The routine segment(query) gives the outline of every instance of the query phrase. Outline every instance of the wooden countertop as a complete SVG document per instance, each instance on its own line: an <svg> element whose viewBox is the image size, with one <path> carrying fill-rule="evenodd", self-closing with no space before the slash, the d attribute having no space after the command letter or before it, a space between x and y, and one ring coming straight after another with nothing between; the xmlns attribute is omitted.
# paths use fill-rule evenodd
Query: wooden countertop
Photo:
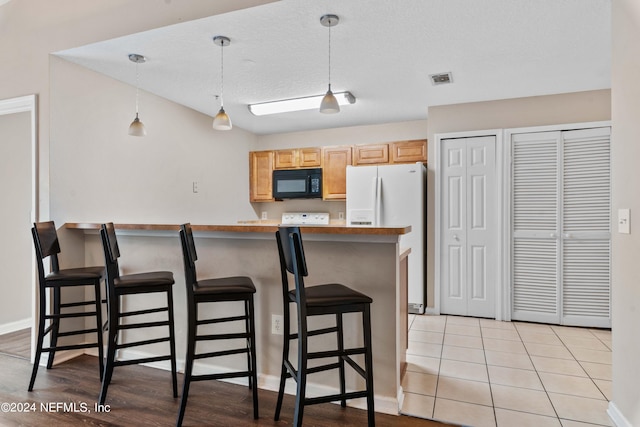
<svg viewBox="0 0 640 427"><path fill-rule="evenodd" d="M301 225L300 228L304 233L313 234L365 235L402 235L411 232L411 226L399 227L351 227L344 225ZM193 231L206 232L228 232L261 233L275 233L280 225L276 223L242 223L244 224L224 225L200 225L192 224ZM179 224L114 224L116 229L123 230L173 231L179 231ZM101 223L65 223L63 227L67 229L86 230L100 230Z"/></svg>

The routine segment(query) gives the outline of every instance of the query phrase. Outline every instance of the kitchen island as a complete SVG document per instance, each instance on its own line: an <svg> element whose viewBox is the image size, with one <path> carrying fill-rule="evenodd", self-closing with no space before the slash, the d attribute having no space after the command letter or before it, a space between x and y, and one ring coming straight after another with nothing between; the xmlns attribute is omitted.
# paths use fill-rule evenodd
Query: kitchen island
<svg viewBox="0 0 640 427"><path fill-rule="evenodd" d="M372 297L372 329L374 364L374 386L377 411L397 415L402 396L400 377L404 366L407 340L407 322L406 273L410 250L398 247L399 236L411 231L411 227L349 227L342 225L300 225L309 272L306 285L336 282L342 283ZM282 314L282 290L275 234L278 224L256 221L246 224L222 225L192 225L198 254L198 278L243 275L251 276L256 286L256 332L258 356L259 387L277 391L282 351L282 334L274 326L272 317ZM176 281L174 296L178 358L179 368L184 365L187 325L183 265L177 224L115 224L121 253L120 268L124 274L154 270L173 270ZM76 260L66 259L74 264L96 265L104 262L98 223L66 223L59 232L66 250L71 244ZM337 383L337 373L309 377L308 395L334 393ZM354 314L345 314L347 347L362 343L361 319ZM201 365L195 369L223 371L241 367L242 361L232 359L215 362L219 365ZM310 342L310 348L335 348L335 338L318 337ZM220 317L238 310L236 302L210 306ZM352 372L347 373L347 389L361 389L364 385L359 376ZM125 304L130 308L142 308L150 295L139 299L127 298ZM311 328L333 324L333 318L312 319ZM352 401L353 406L365 407L364 398ZM296 392L292 380L287 387L288 394ZM161 362L153 366L168 369ZM148 353L154 354L154 346L149 346Z"/></svg>

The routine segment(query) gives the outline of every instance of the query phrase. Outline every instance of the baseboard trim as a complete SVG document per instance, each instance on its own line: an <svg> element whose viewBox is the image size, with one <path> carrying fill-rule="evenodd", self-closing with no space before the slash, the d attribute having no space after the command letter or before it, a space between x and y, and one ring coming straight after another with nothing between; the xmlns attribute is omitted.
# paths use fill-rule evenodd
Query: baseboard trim
<svg viewBox="0 0 640 427"><path fill-rule="evenodd" d="M24 329L31 328L32 324L31 323L31 318L27 318L18 321L12 322L7 323L0 325L0 335L2 335L13 332L19 331Z"/></svg>
<svg viewBox="0 0 640 427"><path fill-rule="evenodd" d="M632 425L620 411L617 407L613 401L610 401L608 406L607 413L613 422L616 427L633 427Z"/></svg>

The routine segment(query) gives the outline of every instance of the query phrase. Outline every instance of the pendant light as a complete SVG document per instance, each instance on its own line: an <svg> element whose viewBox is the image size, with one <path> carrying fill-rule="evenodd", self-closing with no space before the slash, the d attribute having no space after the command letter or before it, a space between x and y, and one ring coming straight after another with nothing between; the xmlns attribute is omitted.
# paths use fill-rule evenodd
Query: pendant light
<svg viewBox="0 0 640 427"><path fill-rule="evenodd" d="M320 21L322 25L329 28L329 39L328 48L329 56L328 67L329 71L328 86L328 90L322 100L319 111L322 113L338 113L340 109L338 102L331 89L331 28L339 23L339 19L338 15L328 14L321 17Z"/></svg>
<svg viewBox="0 0 640 427"><path fill-rule="evenodd" d="M232 123L230 118L224 109L223 102L224 80L224 47L230 45L230 39L224 36L215 36L213 40L215 44L221 47L221 80L220 103L220 110L216 115L213 122L213 128L216 130L228 130L232 129Z"/></svg>
<svg viewBox="0 0 640 427"><path fill-rule="evenodd" d="M142 55L136 54L130 54L128 57L130 61L134 62L136 65L136 115L129 127L128 134L132 136L136 136L141 137L146 136L146 130L144 125L139 119L138 108L139 110L139 78L138 65L146 62L146 58Z"/></svg>

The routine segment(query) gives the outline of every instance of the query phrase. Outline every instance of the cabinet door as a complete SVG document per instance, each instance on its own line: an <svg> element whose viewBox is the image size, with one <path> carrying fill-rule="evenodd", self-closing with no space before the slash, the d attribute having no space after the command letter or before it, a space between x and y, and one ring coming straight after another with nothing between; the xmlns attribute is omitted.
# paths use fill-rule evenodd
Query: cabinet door
<svg viewBox="0 0 640 427"><path fill-rule="evenodd" d="M302 148L298 150L298 163L299 167L304 168L314 168L321 167L321 157L322 159L321 149L317 147L311 148Z"/></svg>
<svg viewBox="0 0 640 427"><path fill-rule="evenodd" d="M352 164L352 150L350 146L342 147L323 147L323 200L346 200L346 166Z"/></svg>
<svg viewBox="0 0 640 427"><path fill-rule="evenodd" d="M274 169L289 169L296 168L298 164L297 158L297 154L298 150L294 149L288 149L286 150L278 150L274 152Z"/></svg>
<svg viewBox="0 0 640 427"><path fill-rule="evenodd" d="M364 165L385 164L389 163L389 144L368 144L366 145L358 145L354 146L353 159L353 166Z"/></svg>
<svg viewBox="0 0 640 427"><path fill-rule="evenodd" d="M404 163L427 162L427 139L423 140L396 141L391 144L391 159L390 163Z"/></svg>
<svg viewBox="0 0 640 427"><path fill-rule="evenodd" d="M272 192L272 175L274 159L274 155L273 151L263 151L259 152L250 152L250 202L256 202L273 201Z"/></svg>

